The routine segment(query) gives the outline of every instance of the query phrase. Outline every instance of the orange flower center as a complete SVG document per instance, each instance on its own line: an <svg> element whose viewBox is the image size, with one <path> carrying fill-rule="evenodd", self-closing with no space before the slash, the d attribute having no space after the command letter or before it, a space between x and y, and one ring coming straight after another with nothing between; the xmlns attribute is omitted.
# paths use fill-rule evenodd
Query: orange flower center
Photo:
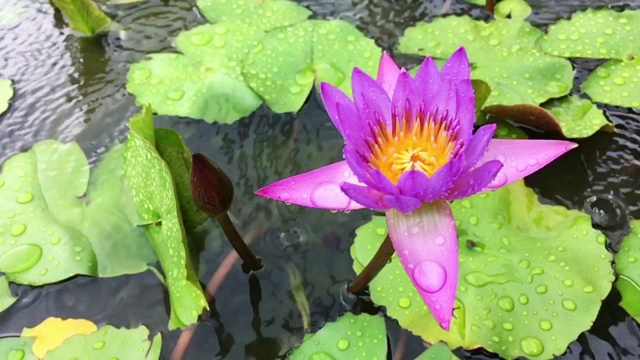
<svg viewBox="0 0 640 360"><path fill-rule="evenodd" d="M417 119L412 120L405 118L399 120L397 116L393 116L391 129L381 123L374 132L374 140L369 144L372 154L368 160L370 165L382 172L392 183L397 184L402 174L410 170L418 170L430 177L440 168L450 160L452 152L456 146L457 142L453 141L454 133L451 128L451 122L418 114Z"/></svg>

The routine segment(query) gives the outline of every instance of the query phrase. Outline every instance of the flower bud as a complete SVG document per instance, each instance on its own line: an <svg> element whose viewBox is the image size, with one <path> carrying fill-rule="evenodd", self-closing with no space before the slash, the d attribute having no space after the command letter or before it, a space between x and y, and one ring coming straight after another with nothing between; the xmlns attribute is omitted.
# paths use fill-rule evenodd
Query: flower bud
<svg viewBox="0 0 640 360"><path fill-rule="evenodd" d="M191 192L195 205L202 211L212 217L217 217L226 213L229 209L232 203L234 195L234 188L232 183L228 176L214 163L205 156L199 153L192 154L192 162L190 183L191 187Z"/></svg>

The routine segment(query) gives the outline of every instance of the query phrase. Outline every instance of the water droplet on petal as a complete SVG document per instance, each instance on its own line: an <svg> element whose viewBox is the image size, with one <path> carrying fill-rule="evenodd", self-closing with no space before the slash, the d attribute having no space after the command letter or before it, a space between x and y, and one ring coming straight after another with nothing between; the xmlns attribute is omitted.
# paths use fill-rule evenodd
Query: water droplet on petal
<svg viewBox="0 0 640 360"><path fill-rule="evenodd" d="M497 189L507 184L508 180L507 176L504 172L500 171L496 176L487 187L487 188L492 189Z"/></svg>
<svg viewBox="0 0 640 360"><path fill-rule="evenodd" d="M447 276L445 268L441 265L433 261L427 260L416 265L412 273L414 282L423 290L429 293L434 293L442 289L446 281Z"/></svg>
<svg viewBox="0 0 640 360"><path fill-rule="evenodd" d="M351 201L342 191L340 187L337 183L330 182L326 182L317 185L313 190L310 196L310 200L313 205L323 208L331 208L339 210L346 209L349 205Z"/></svg>
<svg viewBox="0 0 640 360"><path fill-rule="evenodd" d="M440 246L444 244L445 242L445 238L443 236L439 235L434 238L434 244Z"/></svg>

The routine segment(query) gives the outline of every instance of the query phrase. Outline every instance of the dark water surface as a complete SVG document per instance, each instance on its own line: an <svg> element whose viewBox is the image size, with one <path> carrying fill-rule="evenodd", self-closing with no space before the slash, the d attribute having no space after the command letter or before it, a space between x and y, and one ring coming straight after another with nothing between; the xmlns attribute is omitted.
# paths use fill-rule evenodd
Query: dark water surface
<svg viewBox="0 0 640 360"><path fill-rule="evenodd" d="M255 197L252 192L264 185L287 176L340 160L342 140L313 94L299 114L276 115L264 108L230 126L170 117L157 117L156 125L179 130L193 152L202 152L216 161L236 182L236 200L230 212L242 232L255 234L254 249L267 265L254 277L246 277L236 263L219 289L210 316L199 324L185 358L189 359L270 359L281 357L301 339L305 327L291 290L290 272L299 272L311 310L310 325L313 331L345 311L340 294L345 283L354 276L349 251L355 228L369 220L370 212L333 213L296 207ZM0 118L0 163L15 152L28 150L36 141L50 138L79 142L94 164L113 142L126 138L125 122L138 110L124 86L128 65L144 58L147 53L172 51L171 41L178 33L205 22L191 1L152 0L105 8L123 28L102 38L85 39L71 34L46 0L0 0L0 6L20 7L14 22L0 24L0 77L14 79L17 89L10 110ZM611 248L616 249L631 217L640 218L640 112L623 108L603 107L616 129L616 133L600 133L579 142L581 147L526 180L544 201L591 212L595 222L608 234ZM145 323L152 331L164 331L167 323L166 298L158 279L150 272L110 279L77 278L67 282L38 289L14 287L20 299L10 310L0 315L0 335L16 335L49 316L84 317L101 324L130 327ZM483 12L461 1L397 0L301 0L319 18L340 18L351 22L387 50L392 50L403 31L418 21L428 20L443 13L467 13L483 18ZM640 327L618 305L619 295L614 287L591 330L570 345L563 359L640 359ZM534 9L533 23L542 27L587 7L606 6L640 8L640 1L538 1L530 1ZM201 281L206 284L231 249L214 222L199 233L205 244L199 271ZM420 340L410 336L404 358L411 359L424 349ZM164 357L168 358L180 332L163 332ZM598 63L593 61L575 61L578 83ZM391 346L395 347L402 332L393 321L388 321ZM491 354L457 352L461 357L488 358Z"/></svg>

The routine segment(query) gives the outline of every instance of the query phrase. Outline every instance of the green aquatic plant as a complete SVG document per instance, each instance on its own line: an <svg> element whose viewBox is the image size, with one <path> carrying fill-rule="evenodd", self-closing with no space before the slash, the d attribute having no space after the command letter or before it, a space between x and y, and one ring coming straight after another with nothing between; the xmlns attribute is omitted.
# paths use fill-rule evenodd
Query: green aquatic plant
<svg viewBox="0 0 640 360"><path fill-rule="evenodd" d="M498 18L504 18L519 19L524 20L531 14L532 10L526 1L522 0L501 0L495 4L494 9L494 15Z"/></svg>
<svg viewBox="0 0 640 360"><path fill-rule="evenodd" d="M81 33L89 36L109 30L112 24L112 20L91 0L52 0L53 4L63 13L69 24L72 29Z"/></svg>
<svg viewBox="0 0 640 360"><path fill-rule="evenodd" d="M9 284L5 276L0 276L0 312L4 311L14 303L18 298L13 296L10 289Z"/></svg>
<svg viewBox="0 0 640 360"><path fill-rule="evenodd" d="M0 79L0 115L6 111L9 107L10 101L14 94L13 83L10 79Z"/></svg>
<svg viewBox="0 0 640 360"><path fill-rule="evenodd" d="M640 321L640 261L640 220L632 220L630 224L631 233L624 238L620 250L615 256L616 270L619 275L616 285L622 296L622 300L620 304L636 321Z"/></svg>

